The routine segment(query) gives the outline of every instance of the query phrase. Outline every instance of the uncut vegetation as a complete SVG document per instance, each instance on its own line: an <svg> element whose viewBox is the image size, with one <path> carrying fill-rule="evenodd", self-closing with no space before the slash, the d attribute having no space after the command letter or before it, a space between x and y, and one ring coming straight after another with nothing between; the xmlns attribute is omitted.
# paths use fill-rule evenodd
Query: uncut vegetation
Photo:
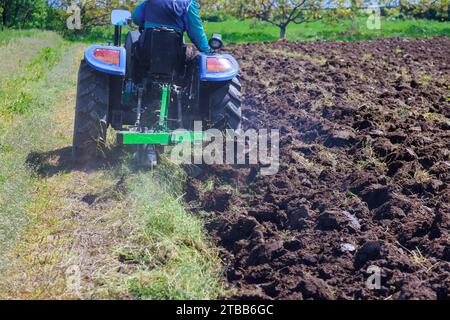
<svg viewBox="0 0 450 320"><path fill-rule="evenodd" d="M0 140L0 185L2 189L0 195L0 245L3 252L14 240L20 227L28 220L26 213L26 207L30 200L31 178L24 164L28 152L42 142L38 140L39 138L45 142L45 125L48 121L47 115L43 109L48 100L53 98L40 95L43 83L37 84L42 78L47 69L52 67L61 57L61 39L56 36L52 38L40 39L26 38L11 42L0 49L7 59L15 58L28 63L24 64L11 61L7 64L2 64L2 80L0 88ZM27 116L20 120L16 117L27 112ZM3 260L0 256L0 265Z"/></svg>

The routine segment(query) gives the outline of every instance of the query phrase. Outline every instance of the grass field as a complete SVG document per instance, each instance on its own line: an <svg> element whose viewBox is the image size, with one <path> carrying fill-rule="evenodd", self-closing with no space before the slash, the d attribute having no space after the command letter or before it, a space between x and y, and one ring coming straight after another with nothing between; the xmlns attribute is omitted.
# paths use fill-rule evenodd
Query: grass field
<svg viewBox="0 0 450 320"><path fill-rule="evenodd" d="M107 162L96 170L80 171L72 166L70 155L76 88L77 69L87 44L66 41L54 33L33 30L32 33L8 31L7 35L0 33L0 39L6 39L0 47L0 56L10 60L0 66L0 188L0 298L19 299L130 299L212 299L224 294L222 268L217 249L210 242L203 228L204 220L187 212L183 207L182 193L185 177L181 170L167 162L153 173L139 171L132 167L131 154L123 153L123 159L114 165ZM111 150L115 147L111 136Z"/></svg>
<svg viewBox="0 0 450 320"><path fill-rule="evenodd" d="M295 41L330 40L369 40L384 37L395 37L410 38L440 36L450 36L450 22L440 22L425 20L398 20L382 19L380 30L369 30L367 27L367 18L359 18L360 33L356 34L349 33L351 22L350 20L342 20L335 22L320 21L301 24L292 24L288 27L287 36L288 40ZM232 20L221 22L206 22L205 27L208 33L221 33L225 41L230 43L237 42L250 42L271 41L278 40L280 32L278 28L268 23L251 21L237 21Z"/></svg>
<svg viewBox="0 0 450 320"><path fill-rule="evenodd" d="M0 31L0 45L4 45L8 43L11 39L26 38L37 37L37 38L45 36L45 33L43 32L36 33L36 30L31 29L29 30L8 30L4 29L6 30Z"/></svg>

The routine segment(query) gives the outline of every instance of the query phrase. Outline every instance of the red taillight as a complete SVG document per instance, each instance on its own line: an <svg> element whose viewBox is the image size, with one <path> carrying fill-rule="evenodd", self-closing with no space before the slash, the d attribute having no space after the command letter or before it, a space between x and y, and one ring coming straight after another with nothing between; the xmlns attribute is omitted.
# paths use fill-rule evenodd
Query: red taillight
<svg viewBox="0 0 450 320"><path fill-rule="evenodd" d="M94 57L101 61L118 66L120 65L120 52L119 50L105 49L95 49L93 53Z"/></svg>
<svg viewBox="0 0 450 320"><path fill-rule="evenodd" d="M227 71L231 69L233 65L231 61L225 58L209 57L208 56L206 64L207 72L223 72Z"/></svg>

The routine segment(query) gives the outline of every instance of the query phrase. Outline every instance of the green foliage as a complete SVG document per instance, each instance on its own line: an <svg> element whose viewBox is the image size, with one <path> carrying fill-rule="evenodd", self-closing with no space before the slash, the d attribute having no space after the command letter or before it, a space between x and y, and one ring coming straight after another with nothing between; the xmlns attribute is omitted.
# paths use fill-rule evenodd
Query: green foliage
<svg viewBox="0 0 450 320"><path fill-rule="evenodd" d="M131 11L141 1L133 0L121 0L99 1L82 1L77 3L77 5L80 10L81 26L81 30L69 30L66 26L67 19L75 13L73 12L67 12L67 10L73 2L72 0L61 0L61 16L62 20L61 25L62 26L61 30L64 35L72 38L89 36L90 33L95 31L98 27L110 26L110 14L113 9L126 9Z"/></svg>
<svg viewBox="0 0 450 320"><path fill-rule="evenodd" d="M82 34L89 32L93 27L109 25L110 20L110 13L112 9L121 8L132 10L138 1L134 0L122 0L100 1L82 1L62 0L58 1L38 0L4 0L0 2L0 15L1 13L0 26L3 28L36 28L54 30L60 31L65 33ZM66 10L74 3L79 7L82 21L82 30L76 30L72 31L68 30L66 22L69 17L73 14Z"/></svg>
<svg viewBox="0 0 450 320"><path fill-rule="evenodd" d="M397 17L402 18L416 18L432 20L445 21L449 21L449 8L450 4L449 0L402 0L398 1L388 0L384 0L383 3L390 9L387 9L386 14L399 16Z"/></svg>
<svg viewBox="0 0 450 320"><path fill-rule="evenodd" d="M220 12L207 12L202 15L202 19L203 21L214 22L222 22L227 20L231 18L231 16L225 14Z"/></svg>
<svg viewBox="0 0 450 320"><path fill-rule="evenodd" d="M46 20L50 10L48 7L47 1L43 0L2 0L0 4L1 19L0 23L3 28L14 27L19 27L42 28L46 27Z"/></svg>

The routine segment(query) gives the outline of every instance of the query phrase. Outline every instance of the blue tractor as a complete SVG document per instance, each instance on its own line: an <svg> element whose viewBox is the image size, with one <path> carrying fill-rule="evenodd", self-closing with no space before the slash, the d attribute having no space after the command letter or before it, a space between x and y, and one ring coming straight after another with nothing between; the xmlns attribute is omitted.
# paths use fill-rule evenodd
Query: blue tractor
<svg viewBox="0 0 450 320"><path fill-rule="evenodd" d="M238 64L231 55L214 53L223 46L221 35L214 35L210 41L210 45L214 52L209 54L200 54L190 60L186 59L186 46L183 34L174 30L163 27L152 29L130 31L126 38L125 47L121 46L122 28L130 22L131 12L124 10L113 10L110 22L115 26L114 45L93 45L86 51L79 70L75 123L73 141L73 156L76 163L86 164L96 159L105 147L108 127L116 130L119 144L137 146L135 157L139 164L146 167L154 167L164 146L203 139L203 132L194 132L194 121L201 121L204 129L210 128L238 130L241 126L242 117L241 104L241 85L238 78Z"/></svg>

